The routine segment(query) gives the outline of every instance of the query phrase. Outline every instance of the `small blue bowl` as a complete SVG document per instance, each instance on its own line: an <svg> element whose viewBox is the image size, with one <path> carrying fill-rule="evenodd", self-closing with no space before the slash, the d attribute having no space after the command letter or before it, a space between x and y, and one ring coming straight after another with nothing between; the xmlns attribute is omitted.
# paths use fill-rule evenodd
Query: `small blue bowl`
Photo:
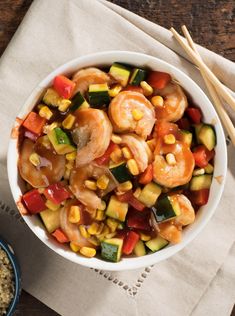
<svg viewBox="0 0 235 316"><path fill-rule="evenodd" d="M21 291L21 274L18 262L17 261L16 257L10 245L0 236L0 248L2 248L6 253L7 254L11 264L13 268L14 277L15 285L15 291L14 296L11 302L7 312L6 316L12 316L15 309L16 309L17 303L18 303Z"/></svg>

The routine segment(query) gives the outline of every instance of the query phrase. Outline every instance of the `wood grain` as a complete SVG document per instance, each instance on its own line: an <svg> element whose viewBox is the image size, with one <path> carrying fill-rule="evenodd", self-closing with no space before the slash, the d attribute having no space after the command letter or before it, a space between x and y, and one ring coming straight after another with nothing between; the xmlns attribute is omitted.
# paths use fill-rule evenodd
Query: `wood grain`
<svg viewBox="0 0 235 316"><path fill-rule="evenodd" d="M186 1L176 0L109 0L143 17L168 28L172 26L179 30L182 24L186 24L196 42L235 62L235 0L211 0L207 1L201 0L190 0ZM18 27L33 0L0 0L0 56L1 56ZM20 300L15 316L56 316L57 314L30 295L23 291ZM231 315L235 316L235 307Z"/></svg>

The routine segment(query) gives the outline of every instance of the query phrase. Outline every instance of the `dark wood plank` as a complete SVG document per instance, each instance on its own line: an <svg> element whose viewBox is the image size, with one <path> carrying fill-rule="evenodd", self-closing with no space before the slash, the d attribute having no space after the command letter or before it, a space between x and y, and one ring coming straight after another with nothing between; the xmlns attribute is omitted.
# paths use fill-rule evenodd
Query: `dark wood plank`
<svg viewBox="0 0 235 316"><path fill-rule="evenodd" d="M189 28L195 41L204 46L235 62L235 4L234 0L222 0L218 1L212 0L207 1L201 0L191 0L187 1L175 0L109 0L112 2L120 5L127 9L167 28L173 26L179 30L182 24L186 24ZM5 49L33 0L4 0L0 2L0 57ZM27 293L23 291L20 300L15 316L56 316L58 314L51 310ZM235 306L231 315L235 316Z"/></svg>

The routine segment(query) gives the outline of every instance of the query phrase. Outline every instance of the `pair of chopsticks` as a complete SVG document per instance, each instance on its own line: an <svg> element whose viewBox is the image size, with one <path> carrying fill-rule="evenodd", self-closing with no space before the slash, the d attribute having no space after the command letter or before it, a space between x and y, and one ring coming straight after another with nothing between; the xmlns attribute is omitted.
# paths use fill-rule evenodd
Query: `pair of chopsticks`
<svg viewBox="0 0 235 316"><path fill-rule="evenodd" d="M229 116L225 110L220 97L226 101L229 106L235 111L235 100L224 86L207 66L203 61L196 47L188 30L184 24L182 27L182 31L184 35L187 40L188 44L184 41L178 32L173 28L170 29L175 38L179 43L182 47L188 54L192 60L199 69L204 80L218 114L234 146L235 146L235 128Z"/></svg>

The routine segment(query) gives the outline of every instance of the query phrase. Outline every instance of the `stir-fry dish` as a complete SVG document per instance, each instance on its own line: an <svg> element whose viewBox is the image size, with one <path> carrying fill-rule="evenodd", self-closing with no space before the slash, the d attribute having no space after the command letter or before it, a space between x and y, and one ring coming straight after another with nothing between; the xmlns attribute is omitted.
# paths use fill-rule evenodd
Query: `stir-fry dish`
<svg viewBox="0 0 235 316"><path fill-rule="evenodd" d="M59 243L68 244L72 251L87 257L97 256L109 261L118 262L124 256L142 256L162 249L170 243L175 244L181 242L183 228L193 223L198 209L207 203L213 175L213 162L215 153L216 137L213 126L202 122L202 111L191 102L180 85L168 73L132 67L125 64L115 63L108 69L88 68L79 70L69 78L63 75L56 76L51 87L47 89L39 102L21 124L18 168L21 176L26 182L26 191L21 200L29 214L40 217L46 229Z"/></svg>

